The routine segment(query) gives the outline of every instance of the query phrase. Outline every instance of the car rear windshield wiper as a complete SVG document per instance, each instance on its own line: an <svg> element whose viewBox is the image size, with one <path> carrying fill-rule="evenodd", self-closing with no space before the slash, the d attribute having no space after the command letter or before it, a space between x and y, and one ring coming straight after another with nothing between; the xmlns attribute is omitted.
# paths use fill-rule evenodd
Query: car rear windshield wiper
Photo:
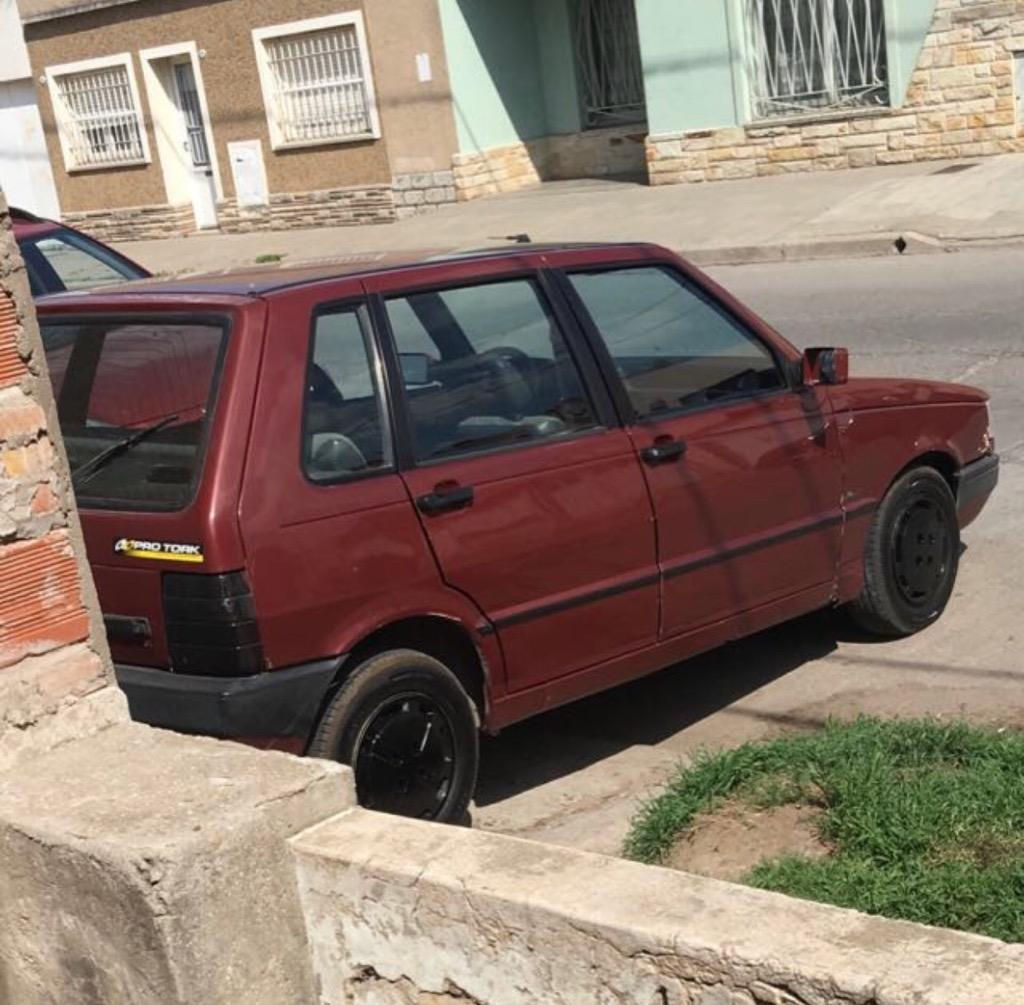
<svg viewBox="0 0 1024 1005"><path fill-rule="evenodd" d="M178 415L170 415L123 438L79 466L72 471L72 486L77 487L85 483L114 458L129 450L145 439L180 419Z"/></svg>

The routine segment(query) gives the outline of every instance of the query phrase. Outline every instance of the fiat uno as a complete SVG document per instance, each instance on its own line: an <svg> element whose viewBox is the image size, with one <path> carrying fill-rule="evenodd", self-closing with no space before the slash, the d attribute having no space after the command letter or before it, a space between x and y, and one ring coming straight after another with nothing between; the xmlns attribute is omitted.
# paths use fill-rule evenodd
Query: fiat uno
<svg viewBox="0 0 1024 1005"><path fill-rule="evenodd" d="M528 246L449 256L356 256L345 265L154 282L48 298L39 306L45 343L89 554L121 685L139 721L351 763L364 806L433 820L461 820L474 791L480 730L491 731L816 609L843 604L866 630L888 637L915 633L939 618L955 586L962 529L978 516L999 477L985 394L967 386L903 379L848 379L847 353L834 347L799 351L706 276L658 246Z"/></svg>

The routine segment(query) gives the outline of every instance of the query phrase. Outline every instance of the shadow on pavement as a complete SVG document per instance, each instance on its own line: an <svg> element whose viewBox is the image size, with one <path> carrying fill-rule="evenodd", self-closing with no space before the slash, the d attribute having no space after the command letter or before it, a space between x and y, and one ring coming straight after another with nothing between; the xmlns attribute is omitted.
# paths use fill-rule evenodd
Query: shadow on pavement
<svg viewBox="0 0 1024 1005"><path fill-rule="evenodd" d="M476 804L482 808L587 767L633 745L654 745L725 708L741 698L809 663L835 651L837 638L848 631L840 614L820 612L744 639L638 680L581 700L507 729L497 737L483 738ZM796 728L812 726L817 723L786 722Z"/></svg>

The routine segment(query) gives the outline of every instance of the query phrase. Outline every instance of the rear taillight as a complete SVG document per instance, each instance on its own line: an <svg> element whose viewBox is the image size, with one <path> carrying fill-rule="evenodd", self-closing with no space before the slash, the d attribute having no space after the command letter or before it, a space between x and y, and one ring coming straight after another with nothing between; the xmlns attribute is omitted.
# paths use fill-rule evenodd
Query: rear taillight
<svg viewBox="0 0 1024 1005"><path fill-rule="evenodd" d="M171 668L175 673L229 677L257 674L266 668L252 594L243 572L214 575L188 574L164 574L162 582L164 615Z"/></svg>

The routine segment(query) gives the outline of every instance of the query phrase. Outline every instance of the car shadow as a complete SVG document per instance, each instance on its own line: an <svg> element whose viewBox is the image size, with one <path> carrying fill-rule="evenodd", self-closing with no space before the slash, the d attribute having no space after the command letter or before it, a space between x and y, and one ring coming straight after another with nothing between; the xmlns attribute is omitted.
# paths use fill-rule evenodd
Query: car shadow
<svg viewBox="0 0 1024 1005"><path fill-rule="evenodd" d="M836 649L837 640L853 634L843 614L830 611L815 613L672 666L647 677L580 700L508 728L496 737L483 737L476 805L482 808L583 769L634 745L653 746L728 707L738 700L783 677L807 663L825 657ZM780 725L806 726L814 723L786 722Z"/></svg>

